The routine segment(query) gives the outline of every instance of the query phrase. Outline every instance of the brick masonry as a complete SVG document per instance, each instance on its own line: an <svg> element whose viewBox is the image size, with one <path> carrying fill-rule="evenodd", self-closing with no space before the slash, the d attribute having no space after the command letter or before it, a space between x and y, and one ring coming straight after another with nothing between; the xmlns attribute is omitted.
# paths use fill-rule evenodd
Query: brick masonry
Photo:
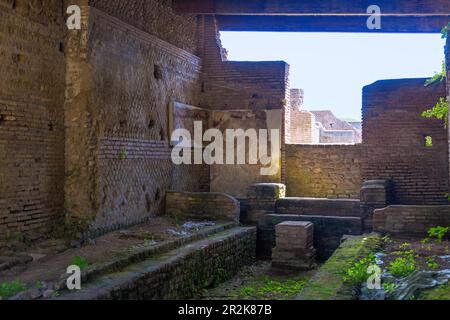
<svg viewBox="0 0 450 320"><path fill-rule="evenodd" d="M335 249L339 247L341 240L344 235L361 235L363 226L361 218L355 217L342 217L295 215L289 214L282 214L277 213L266 215L264 219L260 221L258 226L257 257L264 259L271 259L272 248L276 246L275 226L281 222L290 221L304 221L313 223L314 227L314 247L316 251L318 261L323 261L329 258Z"/></svg>
<svg viewBox="0 0 450 320"><path fill-rule="evenodd" d="M236 199L226 194L218 193L201 193L173 192L171 191L166 193L166 205L165 209L167 215L176 217L181 219L212 220L239 221L240 208L239 203Z"/></svg>
<svg viewBox="0 0 450 320"><path fill-rule="evenodd" d="M202 289L215 286L235 275L244 265L249 265L255 261L256 228L234 228L201 241L194 243L164 254L165 259L150 259L134 265L129 268L117 273L96 279L95 283L85 286L83 290L63 295L56 299L75 300L109 299L116 300L170 300L195 298Z"/></svg>
<svg viewBox="0 0 450 320"><path fill-rule="evenodd" d="M390 179L393 183L394 203L401 204L447 204L445 195L448 191L448 135L442 121L420 117L423 111L435 105L439 98L445 96L445 83L440 83L427 87L423 86L426 79L402 79L378 81L363 88L363 133L364 157L362 169L362 180ZM433 140L433 147L429 148L425 146L425 136L431 136Z"/></svg>
<svg viewBox="0 0 450 320"><path fill-rule="evenodd" d="M33 241L52 230L52 227L62 222L64 205L64 118L64 61L63 42L65 34L63 23L61 1L18 1L0 0L0 181L0 248L6 237L14 239L25 236L25 240Z"/></svg>
<svg viewBox="0 0 450 320"><path fill-rule="evenodd" d="M176 101L189 105L197 105L201 89L200 82L201 60L192 54L145 31L154 32L138 22L134 23L139 29L119 19L124 13L117 12L112 16L92 7L86 10L85 27L83 31L71 33L68 44L70 54L67 60L68 70L68 98L66 102L66 121L67 125L66 148L66 208L69 217L78 220L93 220L91 228L105 231L138 222L163 212L165 192L171 189L183 189L187 191L209 191L209 182L204 178L210 176L207 166L197 166L191 170L185 167L175 167L170 158L170 137L169 116L170 106ZM178 37L168 39L172 42L181 41L180 47L195 40L180 41ZM185 33L184 37L194 37L194 35ZM150 6L144 12L150 14ZM163 25L150 27L159 29Z"/></svg>
<svg viewBox="0 0 450 320"><path fill-rule="evenodd" d="M288 196L307 197L344 198L359 198L359 194L362 181L361 174L362 149L361 145L306 145L286 144L286 187Z"/></svg>
<svg viewBox="0 0 450 320"><path fill-rule="evenodd" d="M447 97L449 100L450 102L450 37L447 37L447 39L445 49L446 65L447 75L446 79L447 87ZM449 146L450 144L450 125L447 132L449 136ZM450 112L448 115L449 119L449 124L450 122ZM449 168L450 166L450 154L449 156ZM450 146L449 148L449 153L450 151ZM450 171L449 169L449 173L450 175Z"/></svg>
<svg viewBox="0 0 450 320"><path fill-rule="evenodd" d="M228 61L226 49L222 47L217 23L215 18L211 16L198 17L197 37L198 45L198 54L203 60L202 93L200 107L213 110L213 126L222 129L228 128L281 129L281 152L284 152L284 139L286 131L284 122L286 109L289 98L289 65L282 61L262 62L244 62ZM275 176L261 176L259 165L237 165L235 166L212 166L211 171L211 190L217 192L226 192L239 197L245 197L247 187L255 183L266 182L280 182L282 178L282 165Z"/></svg>
<svg viewBox="0 0 450 320"><path fill-rule="evenodd" d="M373 222L373 229L377 232L399 235L414 235L422 237L427 235L428 228L439 226L446 227L450 227L450 206L419 206L393 205L385 208L377 209L374 211Z"/></svg>
<svg viewBox="0 0 450 320"><path fill-rule="evenodd" d="M286 221L275 226L276 240L276 246L272 251L272 266L276 268L298 270L308 270L314 268L315 264L315 250L313 246L313 224L309 222L295 221Z"/></svg>

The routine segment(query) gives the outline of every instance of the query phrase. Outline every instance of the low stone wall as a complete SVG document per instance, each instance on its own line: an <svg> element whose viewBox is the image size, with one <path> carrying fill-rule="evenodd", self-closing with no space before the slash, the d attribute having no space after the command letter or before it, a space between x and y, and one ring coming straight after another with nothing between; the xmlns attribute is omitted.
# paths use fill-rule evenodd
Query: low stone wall
<svg viewBox="0 0 450 320"><path fill-rule="evenodd" d="M314 224L314 247L317 252L317 260L323 261L330 257L334 250L339 247L341 239L344 235L361 235L363 228L363 222L361 218L353 217L340 217L305 215L273 214L269 214L260 222L258 228L257 257L264 259L270 259L272 254L272 248L276 247L275 226L283 221L307 221Z"/></svg>
<svg viewBox="0 0 450 320"><path fill-rule="evenodd" d="M423 236L427 235L427 230L432 227L441 226L445 227L450 226L450 206L420 206L398 205L393 205L385 208L375 210L373 217L373 227L374 231L383 233L412 235Z"/></svg>
<svg viewBox="0 0 450 320"><path fill-rule="evenodd" d="M344 277L348 269L357 261L367 256L378 248L381 244L380 236L375 234L347 238L319 270L316 274L307 284L296 298L299 300L357 300L356 291L354 286L344 281Z"/></svg>
<svg viewBox="0 0 450 320"><path fill-rule="evenodd" d="M172 251L131 266L119 272L98 278L93 283L84 285L83 290L62 295L56 299L71 300L135 300L169 300L194 298L203 288L212 287L231 278L245 265L253 263L255 259L256 227L234 228L212 237Z"/></svg>
<svg viewBox="0 0 450 320"><path fill-rule="evenodd" d="M289 198L282 198L277 200L275 206L277 213L282 214L312 215L328 216L355 217L361 216L360 201L355 199L331 199L309 198L295 198L291 197Z"/></svg>
<svg viewBox="0 0 450 320"><path fill-rule="evenodd" d="M220 193L201 193L179 192L171 192L166 193L166 215L184 219L209 220L239 221L240 209L239 201L236 199L226 194Z"/></svg>
<svg viewBox="0 0 450 320"><path fill-rule="evenodd" d="M310 145L286 144L286 150L285 169L287 196L315 197L326 198L359 198L359 194L361 185L361 165L362 149L361 145Z"/></svg>

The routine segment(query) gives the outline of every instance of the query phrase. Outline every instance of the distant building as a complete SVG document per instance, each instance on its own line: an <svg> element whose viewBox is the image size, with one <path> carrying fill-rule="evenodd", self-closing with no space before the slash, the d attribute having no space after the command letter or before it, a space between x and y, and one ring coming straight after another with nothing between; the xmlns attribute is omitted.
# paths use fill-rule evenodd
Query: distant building
<svg viewBox="0 0 450 320"><path fill-rule="evenodd" d="M361 128L361 122L347 122L338 118L330 110L316 111L309 111L303 110L304 92L302 89L291 89L290 116L290 143L321 144L339 143L346 144L354 144L361 143L362 139Z"/></svg>

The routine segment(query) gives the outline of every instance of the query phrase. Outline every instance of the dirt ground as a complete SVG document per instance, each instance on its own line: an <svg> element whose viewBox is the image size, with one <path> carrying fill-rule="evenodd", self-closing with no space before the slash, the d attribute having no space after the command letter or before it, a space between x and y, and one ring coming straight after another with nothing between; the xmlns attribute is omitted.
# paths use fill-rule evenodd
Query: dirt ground
<svg viewBox="0 0 450 320"><path fill-rule="evenodd" d="M382 259L385 260L385 265L389 265L393 261L402 253L412 250L414 254L418 269L425 270L439 270L450 269L450 258L439 258L445 256L450 256L450 241L446 240L439 242L435 239L431 239L427 241L423 241L423 239L400 237L394 237L385 242L384 251L388 255ZM431 261L437 262L436 264L428 263Z"/></svg>
<svg viewBox="0 0 450 320"><path fill-rule="evenodd" d="M222 284L217 287L203 292L201 299L210 300L220 299L229 300L288 300L292 299L298 294L309 279L315 274L316 270L300 272L285 272L271 268L271 261L259 261L254 264L245 268L236 276L232 279Z"/></svg>

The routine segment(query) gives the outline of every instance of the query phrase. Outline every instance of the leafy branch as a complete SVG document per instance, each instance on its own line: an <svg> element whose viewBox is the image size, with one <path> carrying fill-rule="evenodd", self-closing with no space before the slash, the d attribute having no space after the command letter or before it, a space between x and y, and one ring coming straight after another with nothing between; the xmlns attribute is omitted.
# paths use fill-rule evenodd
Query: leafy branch
<svg viewBox="0 0 450 320"><path fill-rule="evenodd" d="M435 118L443 121L446 128L448 127L448 117L449 103L448 98L440 97L438 101L435 106L429 109L422 112L421 116L427 118ZM435 83L444 81L447 75L446 64L445 59L442 63L442 68L441 72L437 73L430 79L426 80L425 85L426 87L431 85ZM448 25L441 30L442 38L447 40L448 36L450 27L450 23L449 22Z"/></svg>

